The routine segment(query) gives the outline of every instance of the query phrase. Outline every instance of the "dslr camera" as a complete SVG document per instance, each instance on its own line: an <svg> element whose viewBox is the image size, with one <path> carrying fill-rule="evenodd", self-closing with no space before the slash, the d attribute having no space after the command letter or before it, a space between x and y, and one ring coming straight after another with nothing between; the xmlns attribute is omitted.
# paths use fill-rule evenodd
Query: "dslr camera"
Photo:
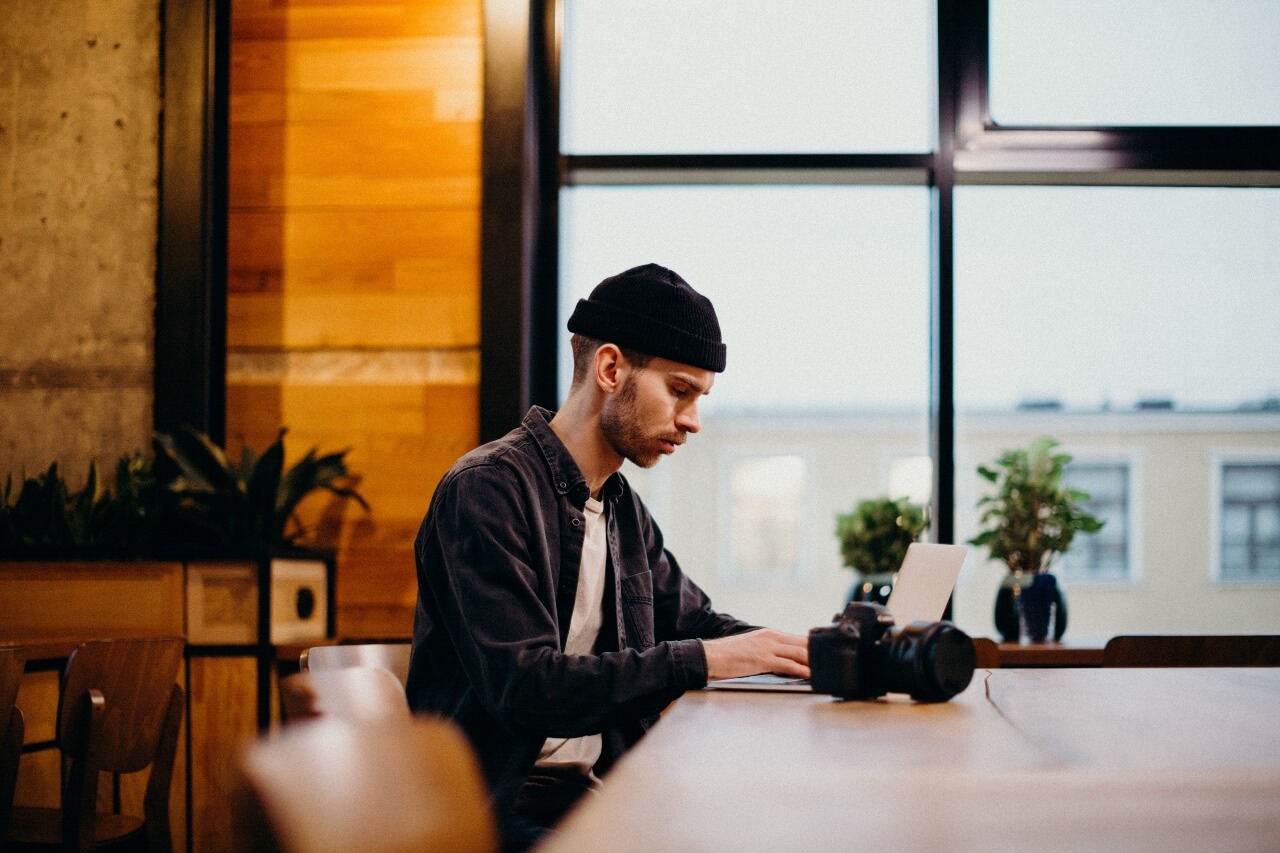
<svg viewBox="0 0 1280 853"><path fill-rule="evenodd" d="M892 616L882 604L851 602L830 626L812 628L808 642L812 690L846 699L873 699L890 692L909 694L916 702L944 702L968 687L975 669L976 655L971 637L949 622L914 622L905 626L896 626Z"/></svg>

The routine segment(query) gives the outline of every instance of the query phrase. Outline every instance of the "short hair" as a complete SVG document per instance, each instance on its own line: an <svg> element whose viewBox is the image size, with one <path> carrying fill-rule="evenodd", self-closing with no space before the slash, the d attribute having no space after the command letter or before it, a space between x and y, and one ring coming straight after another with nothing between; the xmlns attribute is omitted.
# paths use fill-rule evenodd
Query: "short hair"
<svg viewBox="0 0 1280 853"><path fill-rule="evenodd" d="M573 372L571 385L575 387L587 379L592 366L595 353L606 342L580 334L573 334L570 343L573 359ZM630 348L619 346L622 355L632 364L638 368L646 367L654 357Z"/></svg>

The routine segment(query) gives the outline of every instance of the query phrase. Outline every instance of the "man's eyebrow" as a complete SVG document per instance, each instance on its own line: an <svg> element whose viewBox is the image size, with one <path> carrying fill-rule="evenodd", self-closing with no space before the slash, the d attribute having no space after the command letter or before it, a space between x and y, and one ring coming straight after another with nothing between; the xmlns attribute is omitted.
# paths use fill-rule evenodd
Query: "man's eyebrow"
<svg viewBox="0 0 1280 853"><path fill-rule="evenodd" d="M687 385L698 394L709 394L709 391L705 390L704 386L698 381L687 374L681 373L671 373L672 378L682 382Z"/></svg>

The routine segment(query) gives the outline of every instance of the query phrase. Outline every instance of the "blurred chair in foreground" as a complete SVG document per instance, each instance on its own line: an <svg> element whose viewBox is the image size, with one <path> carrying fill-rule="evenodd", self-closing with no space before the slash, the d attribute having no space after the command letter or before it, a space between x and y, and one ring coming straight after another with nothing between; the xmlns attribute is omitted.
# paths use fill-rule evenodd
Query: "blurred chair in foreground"
<svg viewBox="0 0 1280 853"><path fill-rule="evenodd" d="M349 720L331 716L292 725L250 747L241 761L242 784L236 798L237 829L247 850L289 853L426 853L433 851L468 853L497 850L497 836L478 764L466 739L455 725L441 718L421 717L398 720Z"/></svg>
<svg viewBox="0 0 1280 853"><path fill-rule="evenodd" d="M1119 635L1110 639L1104 648L1103 665L1107 667L1268 667L1280 666L1280 635Z"/></svg>
<svg viewBox="0 0 1280 853"><path fill-rule="evenodd" d="M14 807L11 819L7 849L17 851L49 849L89 851L102 844L125 845L155 853L168 853L173 849L169 820L169 797L185 694L175 682L183 655L183 641L177 637L93 641L82 644L70 655L62 679L56 729L57 746L70 764L62 789L61 809ZM150 768L141 816L96 812L100 773L131 773Z"/></svg>
<svg viewBox="0 0 1280 853"><path fill-rule="evenodd" d="M289 723L322 716L334 716L347 719L409 718L410 712L403 684L388 670L374 666L353 666L339 669L304 671L283 678L280 683L281 709L284 721Z"/></svg>
<svg viewBox="0 0 1280 853"><path fill-rule="evenodd" d="M387 670L396 676L403 686L407 680L411 643L406 642L364 643L343 645L317 646L304 650L300 658L300 670L306 672L361 666L376 666Z"/></svg>
<svg viewBox="0 0 1280 853"><path fill-rule="evenodd" d="M24 724L22 712L16 707L16 699L24 668L24 657L21 647L0 648L0 849L4 849L4 840L7 836L24 736Z"/></svg>

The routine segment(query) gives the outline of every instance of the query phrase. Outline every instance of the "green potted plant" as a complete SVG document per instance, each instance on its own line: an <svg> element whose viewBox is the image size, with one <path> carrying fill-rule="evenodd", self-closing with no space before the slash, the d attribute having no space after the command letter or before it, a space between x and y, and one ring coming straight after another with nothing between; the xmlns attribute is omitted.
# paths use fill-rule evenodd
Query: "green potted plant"
<svg viewBox="0 0 1280 853"><path fill-rule="evenodd" d="M1031 588L1036 597L1049 596L1057 607L1057 618L1053 630L1054 639L1060 639L1067 623L1066 601L1049 571L1056 557L1067 552L1076 534L1097 532L1104 524L1081 507L1090 496L1063 484L1063 473L1072 456L1059 451L1059 442L1046 436L1032 442L1028 447L1006 451L991 466L978 466L978 475L996 486L995 492L978 499L980 533L968 543L988 548L991 558L1004 561L1009 570L997 595L995 611L996 628L1007 641L1014 641L1021 635L1016 600Z"/></svg>
<svg viewBox="0 0 1280 853"><path fill-rule="evenodd" d="M287 549L297 546L310 532L299 523L295 509L304 498L319 489L353 500L368 509L345 462L346 450L320 455L314 447L286 469L283 428L261 455L245 445L237 462L197 429L185 428L155 435L153 458L136 451L118 459L114 480L100 476L92 463L84 487L72 490L54 462L46 471L17 483L9 475L0 489L0 553L36 556L138 555L177 552L221 553Z"/></svg>
<svg viewBox="0 0 1280 853"><path fill-rule="evenodd" d="M155 439L156 458L172 515L184 523L188 529L212 546L236 548L285 548L295 545L308 533L296 516L297 505L308 495L320 489L354 500L367 510L368 504L352 485L352 477L345 462L346 450L320 455L312 448L297 462L285 469L284 428L260 455L245 444L238 461L233 461L222 449L197 430L186 428L170 434L159 433Z"/></svg>
<svg viewBox="0 0 1280 853"><path fill-rule="evenodd" d="M885 603L892 588L895 573L902 563L909 545L918 540L929 524L925 507L910 503L907 498L893 499L883 497L860 501L850 513L836 514L836 532L845 566L853 570L858 576L850 592L849 600Z"/></svg>

